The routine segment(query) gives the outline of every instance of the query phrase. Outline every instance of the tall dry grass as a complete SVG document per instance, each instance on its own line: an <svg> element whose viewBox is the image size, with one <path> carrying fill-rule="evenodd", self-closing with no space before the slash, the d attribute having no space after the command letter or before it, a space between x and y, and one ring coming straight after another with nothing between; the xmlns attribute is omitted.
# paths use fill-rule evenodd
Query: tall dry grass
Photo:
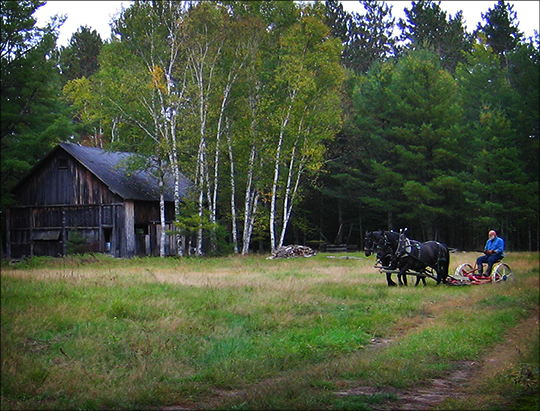
<svg viewBox="0 0 540 411"><path fill-rule="evenodd" d="M446 373L459 361L480 359L486 347L498 347L506 333L530 315L530 310L538 306L538 253L508 253L505 261L513 267L517 281L506 284L463 287L436 286L430 278L427 286L391 288L373 267L374 259L350 253L355 259L332 258L328 255L286 260L268 260L261 256L209 258L112 260L101 256L85 256L62 259L36 259L2 267L2 409L128 409L172 405L196 408L299 409L341 409L369 407L370 402L391 401L397 398L376 395L345 399L337 397L334 392L359 385L406 388ZM462 262L474 263L475 253L456 253L451 256L451 272ZM521 398L529 398L525 382L509 382L498 374L493 379L510 385L512 392L523 388ZM533 347L514 361L517 368L529 363L538 350Z"/></svg>

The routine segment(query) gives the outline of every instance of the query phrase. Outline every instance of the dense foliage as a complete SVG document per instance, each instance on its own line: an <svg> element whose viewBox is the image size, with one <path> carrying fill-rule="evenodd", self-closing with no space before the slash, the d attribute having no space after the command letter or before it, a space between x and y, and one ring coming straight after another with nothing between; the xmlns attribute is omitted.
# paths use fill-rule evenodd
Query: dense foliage
<svg viewBox="0 0 540 411"><path fill-rule="evenodd" d="M500 1L487 10L477 28L469 34L463 26L462 12L450 17L433 1L412 2L405 19L395 20L386 2L364 1L365 13L347 13L338 1L306 3L288 1L134 2L112 22L113 38L104 41L88 27L80 27L66 48L54 48L58 19L45 29L38 29L32 16L42 1L2 1L2 208L10 204L9 190L56 142L67 141L151 155L159 170L186 174L194 183L193 197L189 199L175 198L178 231L192 236L197 253L232 251L246 253L255 246L275 248L285 243L333 242L361 244L364 230L409 227L411 236L419 240L436 239L458 248L475 249L482 246L488 229L497 228L511 250L538 250L539 37L524 39L511 4Z"/></svg>

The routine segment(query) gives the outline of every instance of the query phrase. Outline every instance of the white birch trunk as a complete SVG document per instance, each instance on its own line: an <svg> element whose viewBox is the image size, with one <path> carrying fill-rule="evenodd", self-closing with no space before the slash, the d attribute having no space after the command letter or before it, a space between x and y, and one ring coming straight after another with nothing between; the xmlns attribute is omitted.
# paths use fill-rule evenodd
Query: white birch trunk
<svg viewBox="0 0 540 411"><path fill-rule="evenodd" d="M209 174L209 169L206 152L207 148L206 139L206 124L208 111L207 104L207 95L210 91L213 77L213 73L217 58L220 54L220 48L217 52L209 66L209 71L207 75L205 74L206 60L207 54L209 50L208 44L200 46L202 47L199 57L194 53L191 54L191 65L192 71L197 83L199 106L199 116L200 126L199 130L200 138L198 161L199 201L199 217L201 220L201 225L197 232L197 236L196 253L198 256L202 255L203 230L202 223L204 215L204 206L205 190L209 208L212 215L214 204L212 204L213 197L211 194ZM205 84L205 78L209 79Z"/></svg>
<svg viewBox="0 0 540 411"><path fill-rule="evenodd" d="M182 4L175 4L171 1L169 4L172 14L172 18L168 27L170 43L169 44L169 53L168 66L165 73L167 82L167 99L162 98L162 109L170 118L165 117L169 124L169 135L165 136L169 150L169 160L173 172L174 180L174 210L175 216L179 215L181 211L180 185L181 181L181 176L179 168L178 151L177 131L176 127L179 115L180 105L184 98L186 91L186 83L185 78L181 85L174 83L172 74L176 67L180 48L182 41L178 37L178 27L180 20L180 16L185 10ZM175 236L177 255L184 256L184 237L177 233ZM188 68L185 64L182 69L185 77L188 74ZM181 72L177 67L175 72Z"/></svg>
<svg viewBox="0 0 540 411"><path fill-rule="evenodd" d="M232 85L230 81L230 76L226 85L223 96L219 114L216 135L214 159L214 168L213 183L210 210L211 210L210 217L210 222L214 225L217 221L217 206L219 182L219 169L221 141L223 117L228 100L228 96ZM217 251L217 241L215 228L212 228L212 238L211 245L213 253Z"/></svg>
<svg viewBox="0 0 540 411"><path fill-rule="evenodd" d="M294 187L291 187L293 178L295 171L296 156L298 143L303 132L303 128L304 116L301 117L299 124L297 134L291 153L289 164L284 198L283 201L283 206L280 238L277 246L278 248L282 246L284 241L294 202L303 170L303 158L299 163L298 169L295 181ZM304 113L308 110L306 105Z"/></svg>
<svg viewBox="0 0 540 411"><path fill-rule="evenodd" d="M291 190L291 184L293 172L293 159L291 159L287 184L286 196L285 197L283 209L282 228L280 239L278 247L282 246L284 241L286 232L292 211L296 194L298 190L300 179L303 173L303 165L300 166L295 179L294 187ZM294 152L293 155L294 158Z"/></svg>
<svg viewBox="0 0 540 411"><path fill-rule="evenodd" d="M199 145L199 150L197 162L197 178L199 194L198 199L198 214L201 222L197 231L195 253L197 256L201 256L203 254L202 250L203 244L203 233L202 220L204 216L204 188L205 184L204 161L204 154L205 146L204 141L202 138Z"/></svg>
<svg viewBox="0 0 540 411"><path fill-rule="evenodd" d="M254 187L254 172L256 149L256 145L252 143L249 160L248 171L248 178L245 193L245 201L244 220L243 237L242 254L244 255L248 254L256 211L257 207L258 195L255 194L256 190Z"/></svg>
<svg viewBox="0 0 540 411"><path fill-rule="evenodd" d="M296 147L296 143L292 151L288 169L287 180L285 189L285 193L283 201L283 206L281 227L281 231L277 248L281 247L283 244L289 218L288 218L290 195L291 197L291 183L294 166Z"/></svg>
<svg viewBox="0 0 540 411"><path fill-rule="evenodd" d="M229 125L227 120L227 137L228 149L230 165L230 173L231 195L230 201L231 211L231 217L233 245L234 254L238 254L238 238L237 219L236 196L236 190L235 167L235 163Z"/></svg>
<svg viewBox="0 0 540 411"><path fill-rule="evenodd" d="M197 80L197 84L199 93L199 119L200 123L199 132L199 137L198 162L197 167L199 196L198 201L198 212L201 223L197 231L196 244L196 255L200 257L203 253L203 228L202 223L204 216L204 194L205 188L208 189L208 166L206 160L206 140L205 136L206 130L206 95L204 87L204 75L203 70L204 66L204 62L198 62L194 61L194 73ZM206 193L208 201L212 200Z"/></svg>
<svg viewBox="0 0 540 411"><path fill-rule="evenodd" d="M257 154L257 139L258 135L257 128L257 105L260 95L260 83L256 81L249 97L249 103L251 114L251 121L250 125L252 142L249 159L247 173L247 181L245 193L245 198L244 221L242 243L242 255L248 255L253 229L255 222L259 196L259 192L255 182L255 161ZM262 156L261 158L260 170L263 166Z"/></svg>
<svg viewBox="0 0 540 411"><path fill-rule="evenodd" d="M165 249L166 233L165 226L166 228L165 209L165 199L163 191L163 181L161 178L159 183L160 191L160 223L161 227L160 246L160 257L165 257Z"/></svg>
<svg viewBox="0 0 540 411"><path fill-rule="evenodd" d="M259 196L259 192L251 192L250 207L249 212L246 213L245 230L243 240L243 245L242 254L246 256L249 252L249 248L251 241L252 234L256 218L258 206Z"/></svg>
<svg viewBox="0 0 540 411"><path fill-rule="evenodd" d="M280 175L279 171L281 163L281 152L286 128L289 121L293 103L296 95L296 89L293 94L280 128L280 132L277 144L274 171L274 176L272 186L270 214L270 237L271 247L273 252L277 249L276 234L276 216L277 194Z"/></svg>

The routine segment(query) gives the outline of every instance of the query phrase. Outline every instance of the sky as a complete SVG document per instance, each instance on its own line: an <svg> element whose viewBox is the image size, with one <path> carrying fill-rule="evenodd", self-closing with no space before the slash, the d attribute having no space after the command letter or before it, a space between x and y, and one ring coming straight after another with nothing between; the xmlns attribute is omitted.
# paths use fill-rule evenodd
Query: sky
<svg viewBox="0 0 540 411"><path fill-rule="evenodd" d="M127 8L131 1L46 1L48 2L36 11L37 25L41 27L45 26L52 16L59 14L68 15L67 20L61 28L58 42L58 46L67 46L72 35L80 26L85 25L97 31L103 40L110 39L110 21L115 14L121 11L121 7ZM493 8L498 0L486 1L451 1L441 0L440 7L453 17L459 10L463 10L465 28L469 32L473 31L478 23L482 21L481 14ZM518 27L524 33L526 38L534 36L534 31L539 31L540 9L540 1L507 1L514 5L513 10L517 13ZM386 3L393 6L392 15L397 18L405 18L404 8L410 8L412 1L386 1ZM363 14L363 8L358 1L342 1L345 10L349 12L355 11Z"/></svg>
<svg viewBox="0 0 540 411"><path fill-rule="evenodd" d="M54 15L67 15L67 19L61 28L57 44L60 46L67 46L73 34L80 27L85 25L97 31L103 40L109 39L111 34L110 23L114 15L121 11L121 7L128 8L131 1L48 1L35 12L34 16L37 20L37 26L42 27L46 25Z"/></svg>
<svg viewBox="0 0 540 411"><path fill-rule="evenodd" d="M458 11L462 10L464 25L467 32L472 32L477 26L479 22L485 23L482 19L481 15L494 8L498 1L497 0L487 1L448 1L442 0L440 3L440 8L447 12L447 18L450 16L454 17ZM518 28L524 33L526 38L534 36L534 31L539 31L540 9L540 1L507 1L506 2L513 5L513 10L517 14ZM387 4L392 5L392 16L396 18L405 18L404 8L411 9L411 1L386 1ZM345 10L349 12L354 11L363 14L364 10L358 1L342 1Z"/></svg>

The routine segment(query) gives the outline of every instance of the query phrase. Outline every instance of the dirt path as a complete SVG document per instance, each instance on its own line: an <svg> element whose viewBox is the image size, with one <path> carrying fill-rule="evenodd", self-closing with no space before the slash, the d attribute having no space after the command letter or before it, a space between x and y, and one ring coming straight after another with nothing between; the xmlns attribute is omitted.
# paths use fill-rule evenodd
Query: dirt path
<svg viewBox="0 0 540 411"><path fill-rule="evenodd" d="M444 378L434 379L427 382L420 387L405 390L387 389L378 389L374 387L360 387L335 393L339 396L387 394L397 396L400 400L372 406L374 410L430 410L448 398L463 399L478 396L475 385L511 368L518 360L521 352L526 350L525 345L530 344L531 338L536 338L539 334L539 307L536 307L531 316L508 332L505 339L490 354L477 362L463 361L455 363L455 370Z"/></svg>
<svg viewBox="0 0 540 411"><path fill-rule="evenodd" d="M454 370L445 377L427 381L419 387L400 390L393 388L379 388L368 386L360 386L341 391L335 392L336 397L382 394L391 394L399 399L380 404L371 404L372 408L377 411L394 410L429 410L435 408L448 398L461 399L473 398L478 395L475 386L479 381L483 381L509 369L516 364L521 351L525 351L525 347L539 332L539 307L536 308L529 317L507 333L506 338L487 356L480 361L464 361L456 362ZM249 387L248 389L231 391L217 390L208 398L197 403L188 402L178 405L155 408L160 411L176 411L213 409L221 407L227 401L234 397L239 397L246 395L248 391L258 391L258 387ZM279 388L281 384L286 383L286 378L278 378L271 381L264 381L255 385ZM373 341L372 349L376 350L393 343L396 339L378 339Z"/></svg>

